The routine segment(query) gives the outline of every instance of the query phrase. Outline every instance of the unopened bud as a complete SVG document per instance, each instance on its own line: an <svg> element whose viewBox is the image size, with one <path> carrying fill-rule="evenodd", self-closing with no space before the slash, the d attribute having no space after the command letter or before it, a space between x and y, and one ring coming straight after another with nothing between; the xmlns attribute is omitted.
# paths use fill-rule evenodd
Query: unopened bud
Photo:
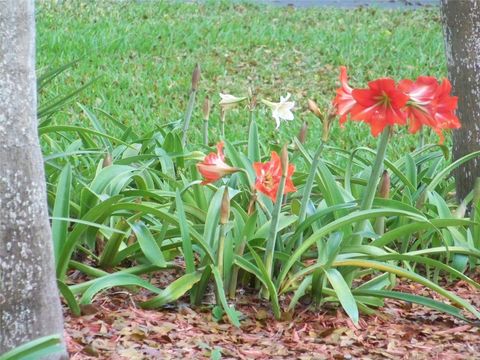
<svg viewBox="0 0 480 360"><path fill-rule="evenodd" d="M383 174L382 175L380 186L379 196L384 199L389 199L391 180L390 182L390 177L387 170L384 170Z"/></svg>
<svg viewBox="0 0 480 360"><path fill-rule="evenodd" d="M102 167L103 168L110 166L113 162L112 157L110 153L106 153L103 160Z"/></svg>
<svg viewBox="0 0 480 360"><path fill-rule="evenodd" d="M230 214L230 202L228 190L228 186L227 188L226 186L223 195L221 204L220 219L220 224L226 225L228 221Z"/></svg>
<svg viewBox="0 0 480 360"><path fill-rule="evenodd" d="M204 120L208 121L209 119L211 108L212 103L211 102L208 96L206 96L204 101L203 108L203 116Z"/></svg>
<svg viewBox="0 0 480 360"><path fill-rule="evenodd" d="M288 166L289 162L288 159L288 154L287 145L284 145L281 151L280 159L281 163L282 171L282 176L286 177L288 173Z"/></svg>
<svg viewBox="0 0 480 360"><path fill-rule="evenodd" d="M300 129L297 137L300 143L303 144L306 142L308 126L308 124L305 120L302 125Z"/></svg>
<svg viewBox="0 0 480 360"><path fill-rule="evenodd" d="M318 106L313 100L309 99L307 101L309 110L316 116L320 119L322 120L322 115L320 110Z"/></svg>
<svg viewBox="0 0 480 360"><path fill-rule="evenodd" d="M332 107L323 121L322 141L325 142L327 142L329 137L330 129L331 125L335 118L336 114L336 113Z"/></svg>
<svg viewBox="0 0 480 360"><path fill-rule="evenodd" d="M193 72L192 77L192 91L197 91L201 75L201 72L200 65L197 63Z"/></svg>

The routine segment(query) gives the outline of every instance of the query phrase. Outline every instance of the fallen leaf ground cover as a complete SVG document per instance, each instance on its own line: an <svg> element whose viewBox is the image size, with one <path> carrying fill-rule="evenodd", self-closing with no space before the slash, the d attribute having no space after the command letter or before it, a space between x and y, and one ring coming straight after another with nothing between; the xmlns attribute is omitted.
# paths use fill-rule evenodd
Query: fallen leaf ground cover
<svg viewBox="0 0 480 360"><path fill-rule="evenodd" d="M117 288L97 296L92 306L83 308L84 315L75 317L65 310L67 344L71 359L268 359L353 359L357 358L382 359L476 359L480 350L480 329L477 324L469 324L450 316L423 307L394 300L386 300L385 305L375 314L362 317L359 326L355 326L343 311L333 306L315 310L306 300L294 313L285 315L282 321L275 321L268 305L259 299L255 291L245 292L238 297L235 308L243 314L240 328L236 328L226 321L213 319L211 309L214 303L214 294L201 307L191 308L184 302L158 310L143 310L135 304L146 299L147 293L141 291L136 294ZM480 293L471 286L462 281L446 283L446 288L469 300L476 306L480 307ZM419 285L401 279L395 290L421 295L436 296ZM152 281L159 284L167 283L176 275L174 271L158 273ZM480 280L480 272L472 278Z"/></svg>

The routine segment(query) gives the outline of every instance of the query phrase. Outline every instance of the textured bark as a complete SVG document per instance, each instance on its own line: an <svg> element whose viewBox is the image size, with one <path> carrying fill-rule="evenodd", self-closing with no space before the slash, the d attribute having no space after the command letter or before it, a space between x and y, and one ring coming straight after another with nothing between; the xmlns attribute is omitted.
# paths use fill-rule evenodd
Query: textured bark
<svg viewBox="0 0 480 360"><path fill-rule="evenodd" d="M480 150L480 0L442 0L441 5L444 34L449 76L452 82L454 94L459 97L458 108L458 115L463 127L453 133L453 156L454 160L474 151ZM457 195L458 200L462 200L472 189L476 178L480 176L480 159L477 158L462 166L455 172Z"/></svg>
<svg viewBox="0 0 480 360"><path fill-rule="evenodd" d="M42 158L37 133L36 104L34 0L0 0L0 180L0 354L36 338L52 334L63 334L63 322L60 303L55 278L52 246L46 199L46 190ZM51 359L66 359L66 353L48 357Z"/></svg>

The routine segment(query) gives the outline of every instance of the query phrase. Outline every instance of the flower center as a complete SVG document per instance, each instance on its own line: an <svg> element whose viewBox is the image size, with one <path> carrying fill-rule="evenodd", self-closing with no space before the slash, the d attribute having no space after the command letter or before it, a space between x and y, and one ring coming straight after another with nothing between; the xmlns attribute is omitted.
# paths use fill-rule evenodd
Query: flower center
<svg viewBox="0 0 480 360"><path fill-rule="evenodd" d="M378 100L378 104L387 107L390 105L390 98L386 92L384 91L381 92L383 93L375 98Z"/></svg>
<svg viewBox="0 0 480 360"><path fill-rule="evenodd" d="M268 171L265 175L263 183L266 188L271 189L274 187L274 182L272 174L269 172Z"/></svg>

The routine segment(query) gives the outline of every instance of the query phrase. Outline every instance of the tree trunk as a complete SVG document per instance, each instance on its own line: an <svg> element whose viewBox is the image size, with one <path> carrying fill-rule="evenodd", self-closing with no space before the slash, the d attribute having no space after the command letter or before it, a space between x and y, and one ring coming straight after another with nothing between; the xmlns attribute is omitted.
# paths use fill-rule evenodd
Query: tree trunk
<svg viewBox="0 0 480 360"><path fill-rule="evenodd" d="M454 131L453 138L453 155L454 161L469 153L480 150L480 0L441 0L441 6L443 27L449 76L453 87L453 92L458 98L458 116L462 125L459 130ZM457 198L460 202L472 189L476 178L480 176L480 159L477 158L460 167L455 173L457 194Z"/></svg>
<svg viewBox="0 0 480 360"><path fill-rule="evenodd" d="M0 0L0 162L1 166L0 175L0 354L36 338L53 334L63 334L63 322L60 302L56 285L50 227L48 217L43 161L38 141L36 110L35 44L34 0ZM49 359L66 359L66 352L49 357Z"/></svg>

